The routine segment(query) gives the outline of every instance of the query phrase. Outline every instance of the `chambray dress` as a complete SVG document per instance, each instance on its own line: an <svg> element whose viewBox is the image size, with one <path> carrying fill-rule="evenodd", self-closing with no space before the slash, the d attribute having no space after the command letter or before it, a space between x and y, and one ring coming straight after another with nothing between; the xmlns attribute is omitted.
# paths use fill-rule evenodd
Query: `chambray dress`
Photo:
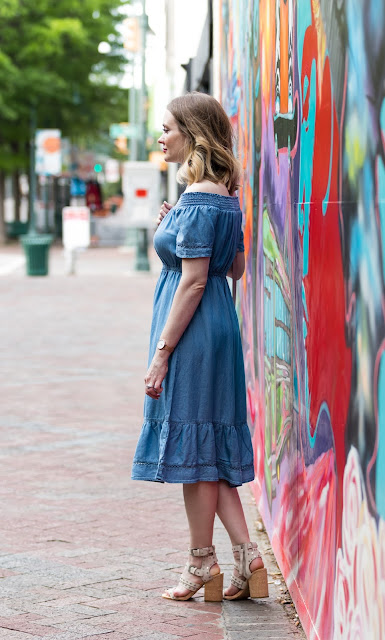
<svg viewBox="0 0 385 640"><path fill-rule="evenodd" d="M210 257L208 279L202 299L178 344L168 360L169 369L163 384L164 389L158 401L145 396L144 421L134 457L132 472L132 479L174 483L227 480L230 486L235 487L254 478L253 453L250 433L247 423L244 366L238 321L226 276L238 249L243 251L242 216L237 197L199 192L183 193L176 205L163 219L154 236L154 245L163 265L155 291L149 358L151 362L169 314L175 293L181 277L181 258Z"/></svg>

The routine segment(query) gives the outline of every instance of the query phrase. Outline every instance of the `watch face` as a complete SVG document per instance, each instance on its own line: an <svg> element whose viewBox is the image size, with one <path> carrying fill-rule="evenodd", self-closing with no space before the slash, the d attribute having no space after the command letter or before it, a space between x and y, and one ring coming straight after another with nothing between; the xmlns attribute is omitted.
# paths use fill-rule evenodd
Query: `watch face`
<svg viewBox="0 0 385 640"><path fill-rule="evenodd" d="M158 345L157 344L158 349L163 349L165 347L165 343L166 344L164 339L160 339L162 340L159 340Z"/></svg>

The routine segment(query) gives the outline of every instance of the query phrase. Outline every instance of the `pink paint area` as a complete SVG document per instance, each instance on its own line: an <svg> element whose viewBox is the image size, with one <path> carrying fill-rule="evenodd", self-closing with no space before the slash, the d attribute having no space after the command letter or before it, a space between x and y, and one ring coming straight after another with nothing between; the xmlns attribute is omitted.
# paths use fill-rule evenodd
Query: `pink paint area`
<svg viewBox="0 0 385 640"><path fill-rule="evenodd" d="M271 540L281 569L298 608L302 611L301 617L308 638L315 637L312 621L317 622L317 631L321 639L332 638L333 608L333 595L336 527L335 501L337 488L334 452L331 450L319 456L314 464L305 468L300 461L296 477L289 476L283 480L279 498L279 507L273 526ZM295 493L297 500L292 500Z"/></svg>

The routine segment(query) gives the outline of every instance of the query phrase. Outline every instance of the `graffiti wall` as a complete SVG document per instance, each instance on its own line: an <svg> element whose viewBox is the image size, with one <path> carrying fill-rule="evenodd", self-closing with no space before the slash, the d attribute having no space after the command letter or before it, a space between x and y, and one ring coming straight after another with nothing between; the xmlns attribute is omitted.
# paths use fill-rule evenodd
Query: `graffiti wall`
<svg viewBox="0 0 385 640"><path fill-rule="evenodd" d="M256 471L255 494L281 568L294 599L308 638L327 640L383 640L385 636L385 120L385 3L381 0L219 0L220 44L220 97L235 127L244 174L240 194L245 226L246 271L240 286L240 311L247 381L249 422L253 432Z"/></svg>

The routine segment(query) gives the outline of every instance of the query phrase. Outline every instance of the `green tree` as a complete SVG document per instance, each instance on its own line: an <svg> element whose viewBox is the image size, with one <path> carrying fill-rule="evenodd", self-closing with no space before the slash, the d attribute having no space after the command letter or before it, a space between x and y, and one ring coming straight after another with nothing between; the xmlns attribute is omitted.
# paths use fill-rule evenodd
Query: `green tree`
<svg viewBox="0 0 385 640"><path fill-rule="evenodd" d="M120 35L116 27L123 20L122 9L130 0L31 0L1 0L0 8L0 242L3 235L3 200L5 175L11 173L15 174L28 166L31 109L36 109L38 128L60 128L63 135L74 140L105 133L112 121L125 119L127 100L127 94L117 86L126 60ZM112 47L109 55L100 54L97 47L101 41L108 41Z"/></svg>

